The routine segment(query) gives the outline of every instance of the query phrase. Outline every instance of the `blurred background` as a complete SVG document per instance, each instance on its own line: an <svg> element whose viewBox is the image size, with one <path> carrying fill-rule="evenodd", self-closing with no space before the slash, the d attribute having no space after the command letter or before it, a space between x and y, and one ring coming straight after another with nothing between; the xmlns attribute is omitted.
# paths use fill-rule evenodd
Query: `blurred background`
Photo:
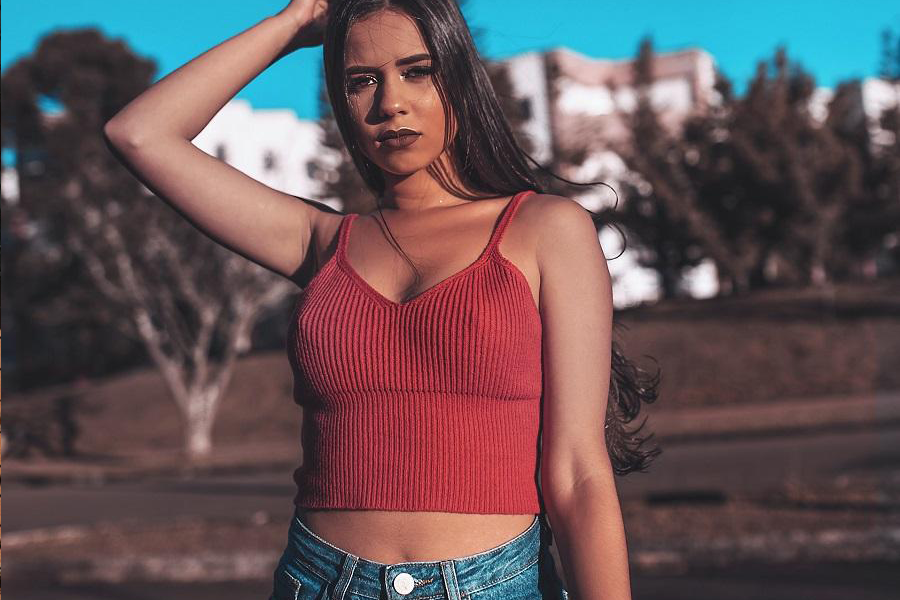
<svg viewBox="0 0 900 600"><path fill-rule="evenodd" d="M636 599L889 598L900 586L900 8L887 1L607 3L467 0L461 4L511 125L526 152L566 180L609 183L576 187L546 176L542 184L604 216L598 233L614 282L616 341L648 374L660 374L660 395L633 424L663 451L649 471L618 478ZM101 137L102 124L147 86L211 47L282 9L281 1L6 1L2 21L2 255L7 284L2 290L6 398L1 447L7 470L7 590L18 598L263 598L271 589L271 574L287 538L303 411L291 399L291 374L283 343L297 288L210 241L146 189L110 154ZM374 204L348 160L322 91L321 48L300 50L276 63L229 102L193 143L271 187L348 212L368 212Z"/></svg>

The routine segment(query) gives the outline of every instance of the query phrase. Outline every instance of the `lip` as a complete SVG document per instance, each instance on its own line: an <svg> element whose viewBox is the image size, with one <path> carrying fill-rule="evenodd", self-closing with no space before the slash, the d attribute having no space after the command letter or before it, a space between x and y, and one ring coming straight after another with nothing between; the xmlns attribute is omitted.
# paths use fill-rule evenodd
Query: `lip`
<svg viewBox="0 0 900 600"><path fill-rule="evenodd" d="M400 127L397 129L388 129L381 132L377 135L376 140L379 141L384 141L389 138L401 136L407 134L419 134L420 132L408 127Z"/></svg>
<svg viewBox="0 0 900 600"><path fill-rule="evenodd" d="M394 130L390 130L379 135L375 142L376 148L400 149L409 147L417 141L421 136L421 134L410 129L402 128L398 131Z"/></svg>

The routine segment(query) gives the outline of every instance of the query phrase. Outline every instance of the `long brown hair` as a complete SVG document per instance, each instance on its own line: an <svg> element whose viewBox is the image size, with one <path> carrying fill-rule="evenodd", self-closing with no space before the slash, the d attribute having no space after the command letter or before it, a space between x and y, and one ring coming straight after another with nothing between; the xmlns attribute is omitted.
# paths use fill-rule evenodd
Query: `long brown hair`
<svg viewBox="0 0 900 600"><path fill-rule="evenodd" d="M449 140L449 126L445 134L445 146L449 146L455 172L468 189L482 191L482 195L473 195L467 190L452 189L458 196L474 200L514 194L525 189L545 192L527 160L541 171L572 185L608 185L602 182L578 183L560 177L539 164L518 145L500 105L464 18L455 0L332 0L329 4L328 23L324 34L323 53L325 81L333 115L348 151L365 184L379 198L386 189L382 171L367 158L356 143L343 70L347 35L353 23L381 10L392 9L405 13L417 22L432 58L435 84L444 106L445 122L451 123L450 106L458 132L453 140ZM659 371L653 376L646 374L624 355L615 339L612 343L612 364L605 424L606 445L615 473L622 476L634 471L645 471L654 457L663 451L657 447L646 449L641 446L654 435L638 436L645 423L630 431L626 426L638 416L642 403L654 402L658 396ZM437 164L427 167L434 178L449 188L455 187ZM599 215L585 208L598 228Z"/></svg>

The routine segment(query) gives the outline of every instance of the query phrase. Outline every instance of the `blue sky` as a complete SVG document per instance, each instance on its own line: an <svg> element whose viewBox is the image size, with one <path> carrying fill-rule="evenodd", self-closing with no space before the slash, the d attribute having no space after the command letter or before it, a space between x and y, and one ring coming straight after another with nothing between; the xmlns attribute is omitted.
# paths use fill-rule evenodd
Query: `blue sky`
<svg viewBox="0 0 900 600"><path fill-rule="evenodd" d="M832 86L845 79L876 75L880 61L880 32L887 27L900 34L900 3L877 0L734 0L637 0L610 2L599 0L466 0L463 9L471 28L479 33L480 50L489 58L503 58L522 52L564 46L597 58L632 58L643 35L652 35L658 52L698 46L710 52L740 93L753 73L757 62L771 57L777 44L786 45L789 56L814 74L819 85ZM123 38L136 53L156 60L159 78L213 46L280 10L288 0L5 0L0 21L0 65L2 69L35 48L40 37L54 29L96 26L111 38ZM320 48L300 50L272 66L237 94L259 108L291 108L306 119L317 115L318 66L322 56Z"/></svg>

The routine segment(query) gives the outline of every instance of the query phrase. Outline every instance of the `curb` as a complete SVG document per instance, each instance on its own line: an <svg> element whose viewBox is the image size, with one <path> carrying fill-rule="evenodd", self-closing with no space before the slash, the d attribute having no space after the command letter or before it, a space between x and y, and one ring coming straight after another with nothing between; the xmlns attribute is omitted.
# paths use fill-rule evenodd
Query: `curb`
<svg viewBox="0 0 900 600"><path fill-rule="evenodd" d="M668 441L689 441L726 438L762 437L776 435L871 429L897 425L900 421L900 392L892 390L863 395L839 396L807 400L789 400L777 403L749 405L736 407L715 407L649 411L646 428L657 436Z"/></svg>

